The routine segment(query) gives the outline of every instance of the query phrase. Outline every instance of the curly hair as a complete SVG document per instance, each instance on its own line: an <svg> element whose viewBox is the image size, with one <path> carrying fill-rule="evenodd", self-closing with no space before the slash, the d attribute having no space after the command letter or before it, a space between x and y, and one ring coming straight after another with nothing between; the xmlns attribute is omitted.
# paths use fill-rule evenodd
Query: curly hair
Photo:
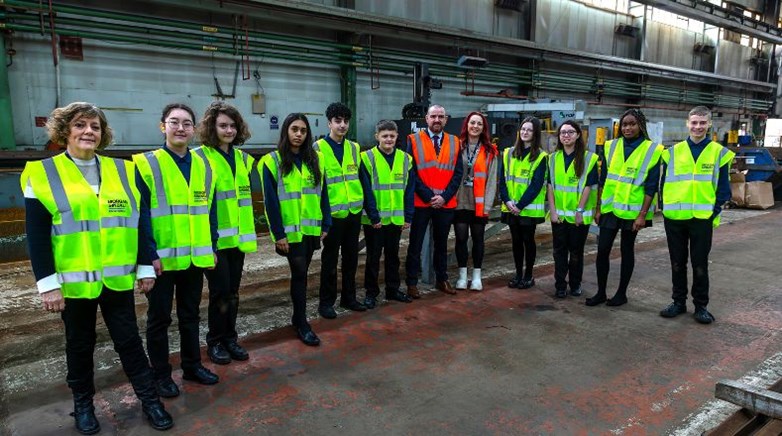
<svg viewBox="0 0 782 436"><path fill-rule="evenodd" d="M220 114L226 115L235 122L236 134L230 145L233 146L240 145L246 142L251 136L250 132L246 123L236 107L221 101L215 101L208 106L197 128L197 134L201 143L211 147L219 147L220 143L217 134L217 119Z"/></svg>
<svg viewBox="0 0 782 436"><path fill-rule="evenodd" d="M321 180L321 173L317 153L313 147L312 132L308 119L303 113L291 113L285 119L280 129L280 138L277 149L280 155L281 163L281 169L283 176L288 174L294 169L294 155L290 148L290 142L288 134L288 129L293 122L299 120L303 121L308 131L299 151L303 164L307 166L314 178L314 185L319 187Z"/></svg>
<svg viewBox="0 0 782 436"><path fill-rule="evenodd" d="M524 124L531 123L533 127L533 133L530 150L529 159L530 162L535 162L542 149L542 123L537 117L526 117L521 122L517 130L517 135L513 150L513 157L516 158L521 159L524 144L521 138L521 129Z"/></svg>
<svg viewBox="0 0 782 436"><path fill-rule="evenodd" d="M489 132L489 126L486 118L481 112L470 112L464 120L462 124L459 137L462 144L468 144L469 135L468 130L469 120L475 115L479 116L483 123L483 129L479 137L479 142L484 148L487 155L493 155L498 154L496 147L492 144Z"/></svg>
<svg viewBox="0 0 782 436"><path fill-rule="evenodd" d="M61 146L67 146L68 139L71 129L71 124L74 120L82 118L92 118L96 117L99 119L101 131L101 140L97 147L98 150L102 150L112 143L113 139L113 134L112 130L109 126L105 115L103 111L92 103L82 102L73 102L64 107L54 109L47 120L45 125L50 141Z"/></svg>
<svg viewBox="0 0 782 436"><path fill-rule="evenodd" d="M335 102L330 104L327 108L325 113L326 117L329 122L336 117L342 118L349 121L352 117L352 112L349 107L344 104L340 102Z"/></svg>

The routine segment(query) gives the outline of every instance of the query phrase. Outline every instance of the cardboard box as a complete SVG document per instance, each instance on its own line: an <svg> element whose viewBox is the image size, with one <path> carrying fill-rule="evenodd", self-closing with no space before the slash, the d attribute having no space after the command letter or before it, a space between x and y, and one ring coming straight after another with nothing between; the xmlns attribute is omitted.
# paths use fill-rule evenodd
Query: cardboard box
<svg viewBox="0 0 782 436"><path fill-rule="evenodd" d="M774 200L772 184L769 182L747 182L746 187L745 200L747 208L758 209L766 209L774 206Z"/></svg>
<svg viewBox="0 0 782 436"><path fill-rule="evenodd" d="M737 172L735 173L731 173L730 176L730 182L733 183L742 183L746 182L745 174L741 172Z"/></svg>
<svg viewBox="0 0 782 436"><path fill-rule="evenodd" d="M739 207L745 207L746 205L745 199L746 191L746 183L742 182L737 183L731 182L730 185L732 194L731 201Z"/></svg>

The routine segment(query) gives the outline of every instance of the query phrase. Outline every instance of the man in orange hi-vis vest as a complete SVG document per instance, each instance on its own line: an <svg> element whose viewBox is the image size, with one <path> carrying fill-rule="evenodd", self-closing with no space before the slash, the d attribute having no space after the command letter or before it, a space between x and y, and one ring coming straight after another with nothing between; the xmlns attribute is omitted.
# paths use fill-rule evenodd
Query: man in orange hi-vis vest
<svg viewBox="0 0 782 436"><path fill-rule="evenodd" d="M408 295L413 298L421 298L417 285L419 271L421 267L421 252L425 233L430 221L432 222L432 236L434 243L434 267L436 279L436 289L449 294L456 292L447 280L447 240L456 205L456 194L462 178L463 170L459 138L443 131L448 119L444 106L432 105L428 110L426 116L427 129L409 135L407 139L407 151L413 158L413 167L411 174L416 186L414 199L415 211L411 225L406 263L406 282Z"/></svg>

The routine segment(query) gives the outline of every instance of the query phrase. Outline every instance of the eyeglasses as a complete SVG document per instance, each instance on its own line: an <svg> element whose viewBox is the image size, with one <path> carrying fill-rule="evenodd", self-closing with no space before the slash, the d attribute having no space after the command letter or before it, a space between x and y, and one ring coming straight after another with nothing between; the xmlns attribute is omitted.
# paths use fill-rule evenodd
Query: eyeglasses
<svg viewBox="0 0 782 436"><path fill-rule="evenodd" d="M191 130L195 127L194 126L193 122L189 121L183 121L181 122L177 120L167 120L165 123L170 127L173 129L179 129L180 127L184 129L185 130Z"/></svg>
<svg viewBox="0 0 782 436"><path fill-rule="evenodd" d="M559 132L560 136L572 136L577 134L578 133L574 130L563 130Z"/></svg>

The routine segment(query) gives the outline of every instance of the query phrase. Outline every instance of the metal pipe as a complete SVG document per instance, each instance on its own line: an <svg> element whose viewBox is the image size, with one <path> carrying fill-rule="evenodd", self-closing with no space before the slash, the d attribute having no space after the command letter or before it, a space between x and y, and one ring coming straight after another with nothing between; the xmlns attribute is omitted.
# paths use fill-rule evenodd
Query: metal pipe
<svg viewBox="0 0 782 436"><path fill-rule="evenodd" d="M14 134L13 109L11 100L9 79L8 74L6 60L6 51L4 34L0 33L0 53L2 53L2 60L0 63L0 114L4 114L0 118L0 148L5 150L16 149L16 146Z"/></svg>

